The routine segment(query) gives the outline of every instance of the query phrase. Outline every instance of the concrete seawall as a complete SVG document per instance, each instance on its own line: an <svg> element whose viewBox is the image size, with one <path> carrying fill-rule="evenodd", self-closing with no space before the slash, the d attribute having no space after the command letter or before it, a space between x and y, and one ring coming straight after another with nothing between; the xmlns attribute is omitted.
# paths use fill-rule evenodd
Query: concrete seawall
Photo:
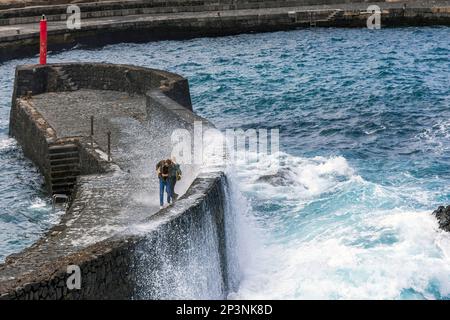
<svg viewBox="0 0 450 320"><path fill-rule="evenodd" d="M0 14L0 20L3 24L0 28L0 61L16 57L32 55L37 53L39 32L36 17L48 10L50 15L49 32L49 50L57 50L73 47L78 44L93 46L122 42L137 42L167 39L182 39L203 36L219 36L250 32L262 32L314 27L358 27L365 28L367 19L372 13L367 12L367 7L371 4L377 4L381 9L381 19L382 27L399 26L450 25L450 2L446 0L428 1L406 1L407 7L403 8L403 2L367 2L331 0L321 0L315 1L300 0L279 2L269 1L251 1L225 2L220 5L206 1L194 2L171 2L170 4L150 7L142 2L131 2L110 4L102 10L102 4L83 4L86 8L81 30L68 30L65 19L66 15L64 7L7 10Z"/></svg>
<svg viewBox="0 0 450 320"><path fill-rule="evenodd" d="M180 76L163 71L120 65L87 63L39 66L21 66L17 68L11 114L10 132L21 144L25 154L33 160L43 173L52 192L52 163L49 159L49 153L55 145L59 148L68 144L77 146L80 171L71 194L70 205L60 222L35 244L19 253L9 256L0 268L0 299L109 299L158 298L149 288L164 258L166 264L171 256L174 262L182 250L192 250L185 245L187 234L202 234L205 230L200 222L209 219L213 232L209 234L217 245L211 247L209 254L220 258L217 276L225 293L226 269L224 214L224 187L227 181L220 171L193 176L183 196L172 206L159 211L135 195L154 180L142 179L141 165L154 165L160 154L168 151L168 146L160 143L151 129L161 122L159 117L172 117L163 128L169 131L160 133L169 137L172 129L180 126L190 130L194 121L202 121L207 127L211 124L192 113L187 81ZM88 97L112 97L117 104L99 103L96 115L105 117L104 121L111 119L109 125L122 121L117 129L111 128L114 135L112 161L105 159L105 144L100 133L94 136L94 141L84 134L83 125L60 123L67 112L73 115L72 121L82 120L78 106L89 105ZM130 146L127 140L131 125L137 126L137 132L145 138L153 137L161 150L149 150L143 157L139 139ZM81 270L81 290L69 290L66 285L68 265L78 265ZM155 254L162 249L146 245L152 239L164 239L171 239L165 242L166 255ZM70 106L60 104L66 96L76 102ZM133 232L133 225L147 226L144 232ZM153 274L146 277L142 275L144 269L152 270ZM57 101L57 114L52 113L52 102ZM99 112L109 106L114 108L103 115ZM82 101L77 105L76 96L81 95ZM138 162L138 156L145 158L143 162ZM127 120L128 113L135 119ZM99 123L98 127L101 132L103 123ZM144 261L143 256L153 257ZM119 103L117 97L124 101Z"/></svg>

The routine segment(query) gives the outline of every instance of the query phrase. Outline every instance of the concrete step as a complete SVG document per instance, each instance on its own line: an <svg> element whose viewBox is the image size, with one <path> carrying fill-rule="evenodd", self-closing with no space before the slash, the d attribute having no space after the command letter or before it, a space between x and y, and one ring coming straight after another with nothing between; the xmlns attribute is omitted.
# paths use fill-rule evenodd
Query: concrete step
<svg viewBox="0 0 450 320"><path fill-rule="evenodd" d="M78 90L78 86L74 83L70 76L60 67L54 67L53 69L58 73L58 77L63 81L64 85L70 89L71 91L75 91Z"/></svg>
<svg viewBox="0 0 450 320"><path fill-rule="evenodd" d="M66 165L74 164L78 164L79 166L79 157L72 157L70 158L50 159L50 163L53 168L55 166L58 165L68 164Z"/></svg>
<svg viewBox="0 0 450 320"><path fill-rule="evenodd" d="M52 190L61 189L69 189L74 188L72 187L76 184L72 182L67 182L65 183L58 183L52 184Z"/></svg>
<svg viewBox="0 0 450 320"><path fill-rule="evenodd" d="M67 164L51 165L51 170L52 174L54 172L67 171L79 170L80 165L78 164L80 163L70 163L72 164Z"/></svg>
<svg viewBox="0 0 450 320"><path fill-rule="evenodd" d="M78 86L73 82L69 75L65 73L62 69L59 69L57 72L60 79L63 80L65 86L69 88L70 90L74 91L78 90Z"/></svg>
<svg viewBox="0 0 450 320"><path fill-rule="evenodd" d="M49 154L63 153L66 152L78 152L78 146L74 144L65 144L63 145L54 145L49 147Z"/></svg>
<svg viewBox="0 0 450 320"><path fill-rule="evenodd" d="M78 158L78 152L73 151L71 152L63 152L59 153L49 154L49 157L50 161L54 160L70 158Z"/></svg>
<svg viewBox="0 0 450 320"><path fill-rule="evenodd" d="M60 177L56 177L51 179L52 183L52 184L69 183L75 183L77 179L77 176L70 175L68 176Z"/></svg>
<svg viewBox="0 0 450 320"><path fill-rule="evenodd" d="M51 178L61 178L65 177L76 176L80 175L80 171L79 169L77 170L73 169L75 170L68 170L52 171L51 174Z"/></svg>
<svg viewBox="0 0 450 320"><path fill-rule="evenodd" d="M72 143L66 143L68 144L53 145L49 147L49 158L50 168L51 186L52 194L61 194L70 195L76 183L77 178L80 174L80 159L77 145Z"/></svg>
<svg viewBox="0 0 450 320"><path fill-rule="evenodd" d="M53 193L53 198L55 203L64 203L68 201L69 199L68 195L56 193Z"/></svg>
<svg viewBox="0 0 450 320"><path fill-rule="evenodd" d="M71 195L72 191L73 191L73 187L62 187L60 188L52 188L52 193L55 194L60 194Z"/></svg>
<svg viewBox="0 0 450 320"><path fill-rule="evenodd" d="M344 12L343 10L339 9L340 10L336 10L330 14L327 18L327 20L331 20L339 17L342 17Z"/></svg>

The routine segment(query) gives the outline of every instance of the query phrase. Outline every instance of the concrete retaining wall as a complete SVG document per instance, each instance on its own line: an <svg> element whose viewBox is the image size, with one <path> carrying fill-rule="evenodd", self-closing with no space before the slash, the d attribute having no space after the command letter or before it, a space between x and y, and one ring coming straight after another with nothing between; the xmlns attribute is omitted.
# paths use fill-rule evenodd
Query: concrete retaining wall
<svg viewBox="0 0 450 320"><path fill-rule="evenodd" d="M37 271L25 275L18 279L0 282L0 300L51 300L102 299L128 299L133 296L134 288L133 283L134 279L130 268L133 264L133 258L132 252L137 240L131 238L113 239L96 244L74 255L67 256L40 266ZM81 275L81 290L68 290L67 281L70 275L66 272L69 265L76 265L80 267ZM14 258L11 258L5 263L9 264L14 263ZM0 264L0 274L3 266Z"/></svg>
<svg viewBox="0 0 450 320"><path fill-rule="evenodd" d="M48 149L49 141L53 140L56 136L45 120L27 101L23 101L20 107L15 103L11 110L11 119L15 119L10 124L10 131L12 135L16 137L17 141L21 144L25 156L31 159L37 166L44 176L47 186L49 182L49 172Z"/></svg>

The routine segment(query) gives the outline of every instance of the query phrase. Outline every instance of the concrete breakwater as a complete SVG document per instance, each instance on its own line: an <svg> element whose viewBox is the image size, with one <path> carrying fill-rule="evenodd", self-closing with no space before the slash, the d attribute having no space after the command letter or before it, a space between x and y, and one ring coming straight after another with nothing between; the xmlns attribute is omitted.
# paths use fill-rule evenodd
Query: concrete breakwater
<svg viewBox="0 0 450 320"><path fill-rule="evenodd" d="M11 113L10 132L22 145L25 155L32 159L44 175L50 192L66 192L71 198L70 205L59 223L35 244L19 253L9 256L0 268L0 299L119 299L164 297L164 288L154 292L154 283L163 283L168 274L161 274L161 267L176 263L184 253L203 247L216 267L214 276L216 297L224 297L228 286L226 249L227 233L225 226L225 196L226 180L222 172L199 173L194 167L185 166L184 195L171 207L158 211L158 203L147 199L155 192L154 162L170 153L170 133L175 128L192 129L193 121L201 121L208 127L209 123L192 112L187 80L177 75L162 71L122 65L83 63L17 67ZM68 177L62 177L67 188L58 190L62 184L54 174L63 170L58 158L55 171L54 151L65 147L77 156L76 170L70 170L74 182L68 181ZM66 283L70 275L66 272L69 265L78 265L81 271L81 289L69 290ZM112 132L111 162L106 156L106 129ZM88 116L95 113L95 135L90 138ZM141 225L139 232L129 231L130 225ZM196 238L204 246L196 246Z"/></svg>
<svg viewBox="0 0 450 320"><path fill-rule="evenodd" d="M309 1L305 0L291 1L231 1L218 3L209 1L189 2L174 1L169 3L161 2L151 3L135 1L87 4L82 4L82 29L68 29L66 23L66 6L27 8L0 10L0 61L16 57L36 54L39 41L38 25L36 21L41 14L49 14L49 51L72 47L78 44L94 46L120 42L136 42L167 39L180 39L203 36L214 36L229 35L247 32L257 32L286 30L305 27L366 27L367 18L373 13L366 10L370 4L377 4L381 9L381 27L398 26L433 25L450 25L450 3L444 0L420 2L416 1L396 2L369 2L330 0Z"/></svg>

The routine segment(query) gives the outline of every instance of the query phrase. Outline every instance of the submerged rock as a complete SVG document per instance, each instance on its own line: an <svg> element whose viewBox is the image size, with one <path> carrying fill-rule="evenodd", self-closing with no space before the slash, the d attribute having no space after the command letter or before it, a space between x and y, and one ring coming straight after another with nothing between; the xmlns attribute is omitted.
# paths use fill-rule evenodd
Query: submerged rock
<svg viewBox="0 0 450 320"><path fill-rule="evenodd" d="M274 186L288 186L293 184L293 181L291 175L292 174L290 169L286 168L280 168L277 173L273 174L260 176L260 177L256 179L256 182L263 183L268 183Z"/></svg>
<svg viewBox="0 0 450 320"><path fill-rule="evenodd" d="M433 213L436 217L438 219L439 225L440 228L448 232L450 232L450 205L446 207L445 206L441 206L436 210Z"/></svg>

